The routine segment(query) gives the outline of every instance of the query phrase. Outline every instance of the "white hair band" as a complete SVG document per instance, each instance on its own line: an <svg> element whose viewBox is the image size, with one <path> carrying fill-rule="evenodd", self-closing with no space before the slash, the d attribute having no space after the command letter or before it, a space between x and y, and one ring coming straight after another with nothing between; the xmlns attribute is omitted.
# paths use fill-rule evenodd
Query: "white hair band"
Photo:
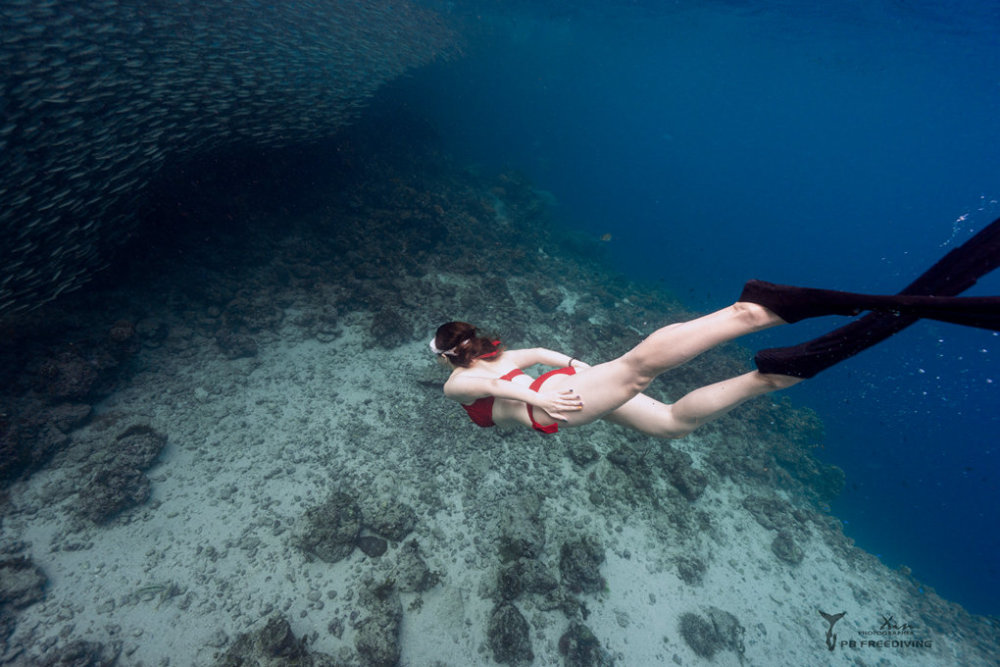
<svg viewBox="0 0 1000 667"><path fill-rule="evenodd" d="M456 356L457 354L456 350L471 339L466 339L455 346L447 350L442 350L437 347L435 343L436 336L429 341L429 346L433 353L437 355Z"/></svg>

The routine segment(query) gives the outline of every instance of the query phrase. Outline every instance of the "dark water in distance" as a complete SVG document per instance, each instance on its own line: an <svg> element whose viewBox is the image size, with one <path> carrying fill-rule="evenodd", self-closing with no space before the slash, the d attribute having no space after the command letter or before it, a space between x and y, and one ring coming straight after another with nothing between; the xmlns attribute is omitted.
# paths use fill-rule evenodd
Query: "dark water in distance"
<svg viewBox="0 0 1000 667"><path fill-rule="evenodd" d="M558 199L561 221L596 237L610 233L609 258L631 277L659 282L693 308L708 310L731 303L747 278L882 293L898 291L948 250L1000 215L1000 6L993 2L876 2L835 3L731 2L489 2L448 4L445 9L479 27L465 58L421 72L401 85L399 95L435 121L453 153L463 160L519 168ZM788 392L794 401L817 409L828 426L823 458L845 469L849 486L832 507L848 534L891 566L907 564L917 578L974 612L1000 614L1000 337L989 332L923 321L876 348ZM760 334L743 342L752 349L799 342L840 324L834 317ZM1000 275L991 275L967 294L1000 294Z"/></svg>

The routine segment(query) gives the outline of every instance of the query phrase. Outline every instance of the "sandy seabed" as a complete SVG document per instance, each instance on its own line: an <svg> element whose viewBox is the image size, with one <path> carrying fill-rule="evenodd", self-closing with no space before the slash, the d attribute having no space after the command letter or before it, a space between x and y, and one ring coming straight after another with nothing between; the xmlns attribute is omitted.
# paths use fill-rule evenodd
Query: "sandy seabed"
<svg viewBox="0 0 1000 667"><path fill-rule="evenodd" d="M144 367L127 387L103 401L91 423L74 433L74 443L52 466L13 488L3 534L23 540L50 580L46 600L21 612L12 643L42 649L70 636L122 642L122 664L208 665L239 634L252 630L274 611L286 615L295 634L311 638L310 649L353 660L352 593L365 578L389 575L399 543L378 559L357 551L337 564L308 558L290 539L301 516L335 488L351 488L362 505L388 498L415 506L420 518L412 535L440 582L425 592L401 593L404 612L399 642L404 665L493 664L486 635L499 563L495 545L498 521L526 495L543 494L539 514L548 547L540 559L557 573L559 543L583 533L604 545L604 590L580 596L589 613L585 621L618 665L697 664L702 661L678 634L681 614L716 607L734 615L745 629L745 662L735 650L721 650L711 661L718 665L875 664L991 664L989 656L975 653L960 632L943 633L924 627L908 581L863 554L848 560L813 526L799 545L806 555L796 566L778 560L771 548L774 532L759 525L741 503L748 494L767 492L728 481L711 484L693 504L711 519L708 531L670 538L677 530L659 523L651 508L636 508L633 516L593 504L587 477L602 462L581 467L564 454L570 438L598 444L614 435L603 425L550 438L478 430L431 389L414 391L412 379L433 374L420 343L387 353L368 349L349 324L333 341L298 340L290 325L253 359L227 360L214 353L208 341L168 339L162 347L143 352ZM74 453L135 422L169 434L168 446L149 473L153 483L152 501L105 527L89 526L73 517ZM836 626L839 641L863 641L860 631L877 630L886 614L916 627L907 638L931 642L931 648L825 647L826 624L816 610L848 613ZM557 643L569 622L561 610L541 610L531 594L516 603L528 621L536 665L563 664ZM694 553L709 565L699 586L687 585L676 572L675 559ZM674 445L698 461L713 439L693 435ZM327 630L335 619L343 624L340 638Z"/></svg>
<svg viewBox="0 0 1000 667"><path fill-rule="evenodd" d="M187 306L145 297L134 318L141 347L131 359L128 380L94 407L93 414L44 468L10 485L3 509L1 552L28 557L47 579L42 599L13 612L16 624L0 660L7 664L53 664L64 648L82 640L102 645L108 661L82 664L177 665L239 664L232 651L271 619L283 619L302 643L300 659L260 664L391 664L397 650L400 665L561 665L994 665L999 654L995 619L973 616L852 545L812 491L781 469L769 434L736 416L678 441L660 442L602 423L553 435L476 428L440 391L444 375L425 350L435 322L415 322L397 345L373 345L372 326L390 307L414 314L423 303L437 316L458 311L487 285L506 312L525 316L507 343L512 347L541 345L578 353L581 340L591 346L670 321L637 298L594 294L604 276L533 246L517 259L541 267L517 276L480 275L476 264L426 262L368 295L382 301L367 308L346 299L338 281L243 286L238 320L267 322L253 330L253 352L235 353L212 334L234 306ZM150 498L99 525L81 515L94 458L137 425L167 436L164 450L145 472L152 486ZM303 545L313 528L308 515L335 495L362 515L365 550L348 540L343 558L324 558ZM490 229L516 226L517 205L495 189L484 196ZM396 608L396 621L376 633L367 621L382 602ZM374 527L368 518L403 507L402 530ZM368 650L373 632L389 645L381 659ZM552 277L569 275L583 291L569 291ZM831 628L820 613L847 613ZM785 410L765 399L755 410ZM331 314L330 295L337 293L341 307Z"/></svg>

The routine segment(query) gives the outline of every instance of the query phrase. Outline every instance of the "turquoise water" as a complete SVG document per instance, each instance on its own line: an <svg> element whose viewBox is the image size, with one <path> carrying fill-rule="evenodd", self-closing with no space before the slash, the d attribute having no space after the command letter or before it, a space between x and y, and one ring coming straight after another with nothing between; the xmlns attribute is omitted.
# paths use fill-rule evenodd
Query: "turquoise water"
<svg viewBox="0 0 1000 667"><path fill-rule="evenodd" d="M953 246L1000 215L1000 50L996 46L1000 15L995 3L878 2L827 3L807 10L798 3L679 2L502 3L468 3L445 8L471 28L465 58L423 70L397 88L396 95L434 121L448 146L461 160L518 167L557 198L560 221L587 234L612 236L606 246L609 259L631 277L657 282L695 308L708 310L731 302L747 278L874 292L896 292ZM821 458L846 470L848 487L832 508L848 535L892 566L907 564L917 578L974 612L997 614L1000 597L1000 468L997 433L1000 420L1000 340L990 332L922 322L878 347L787 393L797 403L815 408L827 423ZM789 327L747 341L754 348L800 342L839 324L830 318ZM1000 274L983 279L969 294L1000 294Z"/></svg>

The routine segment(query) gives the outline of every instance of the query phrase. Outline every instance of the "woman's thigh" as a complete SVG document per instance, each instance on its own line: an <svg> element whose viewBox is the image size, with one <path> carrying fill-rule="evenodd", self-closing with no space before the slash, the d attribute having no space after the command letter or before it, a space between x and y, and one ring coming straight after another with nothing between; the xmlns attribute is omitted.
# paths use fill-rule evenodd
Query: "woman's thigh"
<svg viewBox="0 0 1000 667"><path fill-rule="evenodd" d="M625 404L639 394L645 385L640 383L626 356L582 370L573 375L553 375L539 388L544 391L560 391L570 389L581 396L584 408L578 412L566 413L567 419L564 423L573 426L590 423L602 418Z"/></svg>
<svg viewBox="0 0 1000 667"><path fill-rule="evenodd" d="M605 416L604 420L627 427L654 437L665 438L677 438L688 434L692 429L680 423L675 419L671 406L643 394L639 394L615 410Z"/></svg>

